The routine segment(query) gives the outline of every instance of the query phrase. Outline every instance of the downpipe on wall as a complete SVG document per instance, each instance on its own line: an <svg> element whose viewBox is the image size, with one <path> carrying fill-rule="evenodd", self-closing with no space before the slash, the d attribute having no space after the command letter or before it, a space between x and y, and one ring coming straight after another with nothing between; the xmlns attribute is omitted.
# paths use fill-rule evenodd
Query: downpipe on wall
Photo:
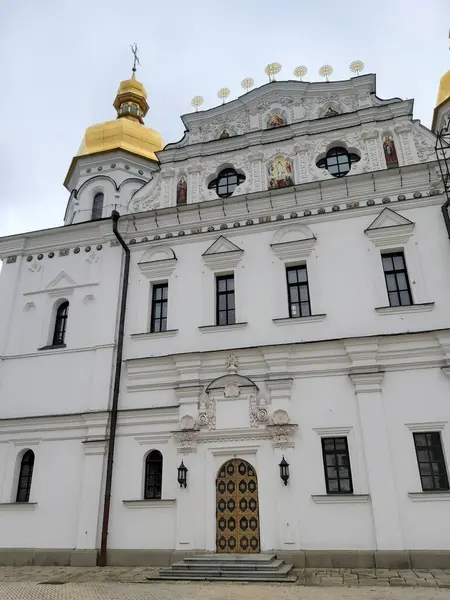
<svg viewBox="0 0 450 600"><path fill-rule="evenodd" d="M104 567L107 563L107 546L111 496L114 455L118 410L118 406L122 365L124 330L127 299L129 278L130 256L130 250L126 243L118 231L117 225L120 215L115 209L111 214L113 232L125 252L125 258L121 289L121 299L118 331L117 336L117 346L113 393L110 414L110 419L106 476L103 515L99 561L99 566Z"/></svg>

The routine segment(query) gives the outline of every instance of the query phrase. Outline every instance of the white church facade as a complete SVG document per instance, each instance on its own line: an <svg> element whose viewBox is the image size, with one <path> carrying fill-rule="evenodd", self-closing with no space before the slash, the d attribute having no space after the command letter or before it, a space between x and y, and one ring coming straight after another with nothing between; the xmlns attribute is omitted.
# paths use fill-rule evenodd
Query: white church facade
<svg viewBox="0 0 450 600"><path fill-rule="evenodd" d="M145 90L134 76L120 85L116 101L117 119L88 128L65 181L70 194L63 227L0 238L0 493L0 564L164 565L195 552L246 553L273 552L299 566L450 567L450 492L448 470L450 446L450 245L441 209L447 197L436 158L434 134L412 117L413 101L377 98L374 74L333 82L274 81L216 108L182 116L186 132L181 142L164 145L160 135L142 124L148 109ZM437 108L437 122L449 107L450 89Z"/></svg>

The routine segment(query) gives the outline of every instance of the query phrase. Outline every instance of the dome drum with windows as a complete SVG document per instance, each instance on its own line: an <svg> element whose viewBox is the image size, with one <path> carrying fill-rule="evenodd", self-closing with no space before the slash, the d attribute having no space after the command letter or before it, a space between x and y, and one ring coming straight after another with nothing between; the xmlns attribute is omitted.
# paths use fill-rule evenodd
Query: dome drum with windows
<svg viewBox="0 0 450 600"><path fill-rule="evenodd" d="M147 101L147 93L142 83L136 80L134 71L132 77L121 82L113 105L117 112L117 119L93 125L87 129L76 156L73 161L66 179L66 185L69 180L76 161L78 157L86 156L119 149L127 151L135 155L158 162L156 153L164 148L164 141L158 132L144 125L144 119L149 109Z"/></svg>

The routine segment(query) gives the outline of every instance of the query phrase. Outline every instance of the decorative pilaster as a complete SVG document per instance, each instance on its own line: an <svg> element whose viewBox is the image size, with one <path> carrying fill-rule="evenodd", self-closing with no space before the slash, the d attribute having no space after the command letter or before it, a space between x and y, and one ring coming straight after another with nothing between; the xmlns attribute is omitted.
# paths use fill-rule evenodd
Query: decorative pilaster
<svg viewBox="0 0 450 600"><path fill-rule="evenodd" d="M372 362L372 369L353 368L350 373L350 377L354 386L357 398L367 469L375 529L376 542L378 550L402 550L404 546L401 531L400 520L398 511L389 440L382 401L381 388L384 374Z"/></svg>
<svg viewBox="0 0 450 600"><path fill-rule="evenodd" d="M366 144L367 155L369 160L370 168L371 171L375 171L383 169L385 166L382 161L380 151L380 147L379 134L377 130L371 130L362 133L362 138L365 140Z"/></svg>
<svg viewBox="0 0 450 600"><path fill-rule="evenodd" d="M162 190L162 195L163 203L164 207L174 206L176 203L176 199L175 194L173 190L174 186L173 185L174 177L175 173L173 169L163 169L161 172L162 184L161 182Z"/></svg>
<svg viewBox="0 0 450 600"><path fill-rule="evenodd" d="M188 198L190 203L195 203L200 201L200 168L196 166L192 166L187 169L189 174L188 185Z"/></svg>
<svg viewBox="0 0 450 600"><path fill-rule="evenodd" d="M197 451L198 436L199 432L196 430L186 430L186 431L173 432L174 439L177 449L178 454L186 455L196 453Z"/></svg>
<svg viewBox="0 0 450 600"><path fill-rule="evenodd" d="M106 440L100 439L83 441L84 459L84 464L79 507L79 514L77 528L76 550L94 549L97 548L97 540L98 530L102 512L101 507L102 476L104 457L107 445Z"/></svg>
<svg viewBox="0 0 450 600"><path fill-rule="evenodd" d="M402 154L403 154L404 164L413 164L419 161L418 159L413 137L412 131L412 127L411 123L407 123L396 126L394 130L398 136L400 143Z"/></svg>
<svg viewBox="0 0 450 600"><path fill-rule="evenodd" d="M295 162L296 164L295 169L297 176L296 183L305 183L309 181L309 173L308 150L308 145L303 145L295 144L293 149L296 154L295 157Z"/></svg>
<svg viewBox="0 0 450 600"><path fill-rule="evenodd" d="M263 188L263 163L262 165L263 153L259 152L250 155L249 157L251 164L251 168L253 183L253 191L261 191Z"/></svg>
<svg viewBox="0 0 450 600"><path fill-rule="evenodd" d="M270 379L265 382L269 391L271 400L272 410L282 409L290 413L289 408L291 397L292 378L288 377L282 377L284 378Z"/></svg>

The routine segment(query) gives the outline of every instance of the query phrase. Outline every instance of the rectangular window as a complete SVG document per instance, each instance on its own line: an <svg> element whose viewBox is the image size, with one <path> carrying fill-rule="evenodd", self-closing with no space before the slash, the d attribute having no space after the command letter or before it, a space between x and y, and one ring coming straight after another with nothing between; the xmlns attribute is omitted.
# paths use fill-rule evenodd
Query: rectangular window
<svg viewBox="0 0 450 600"><path fill-rule="evenodd" d="M162 283L164 284L153 285L152 292L151 324L150 331L153 333L165 331L167 330L167 313L168 291L168 283Z"/></svg>
<svg viewBox="0 0 450 600"><path fill-rule="evenodd" d="M424 432L422 433L413 433L415 447L423 492L424 491L449 490L449 485L442 445L440 432Z"/></svg>
<svg viewBox="0 0 450 600"><path fill-rule="evenodd" d="M326 490L328 494L349 493L353 493L353 489L349 455L347 437L327 437L322 439L322 447L326 486Z"/></svg>
<svg viewBox="0 0 450 600"><path fill-rule="evenodd" d="M234 275L216 276L216 325L227 325L235 323L235 302Z"/></svg>
<svg viewBox="0 0 450 600"><path fill-rule="evenodd" d="M403 252L393 252L395 253L382 254L382 260L390 306L405 306L413 304L409 281Z"/></svg>
<svg viewBox="0 0 450 600"><path fill-rule="evenodd" d="M310 316L311 312L307 269L305 264L304 266L287 267L286 271L288 291L289 313L289 317L303 317Z"/></svg>

